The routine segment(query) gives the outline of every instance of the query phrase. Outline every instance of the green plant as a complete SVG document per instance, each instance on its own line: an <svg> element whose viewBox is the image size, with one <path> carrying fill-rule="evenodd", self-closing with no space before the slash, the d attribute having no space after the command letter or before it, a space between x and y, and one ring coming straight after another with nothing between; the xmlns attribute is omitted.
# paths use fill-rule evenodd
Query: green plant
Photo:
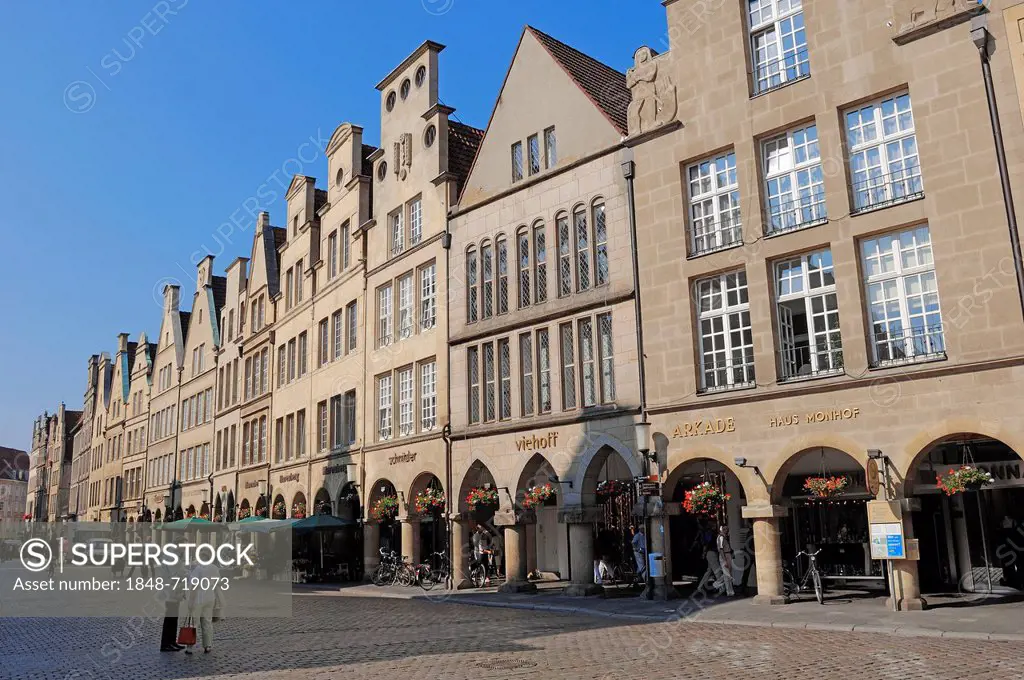
<svg viewBox="0 0 1024 680"><path fill-rule="evenodd" d="M937 487L944 491L946 495L950 496L970 490L977 490L986 485L993 483L994 479L989 472L969 465L963 465L958 469L949 469L946 475L940 475L937 482Z"/></svg>
<svg viewBox="0 0 1024 680"><path fill-rule="evenodd" d="M525 493L521 504L524 509L531 509L544 503L549 498L553 496L555 492L553 486L549 483L542 485L529 488Z"/></svg>
<svg viewBox="0 0 1024 680"><path fill-rule="evenodd" d="M808 491L814 496L820 498L830 498L841 494L845 490L850 480L844 476L830 476L828 477L810 477L805 480L803 488Z"/></svg>
<svg viewBox="0 0 1024 680"><path fill-rule="evenodd" d="M683 507L688 513L709 516L717 516L731 497L709 482L704 482L685 492Z"/></svg>
<svg viewBox="0 0 1024 680"><path fill-rule="evenodd" d="M465 499L468 506L472 509L477 509L486 507L495 508L499 506L499 498L497 489L489 486L477 487L470 490Z"/></svg>
<svg viewBox="0 0 1024 680"><path fill-rule="evenodd" d="M384 521L392 519L397 515L399 508L399 504L397 496L387 495L377 499L373 505L370 513L372 518L379 521Z"/></svg>

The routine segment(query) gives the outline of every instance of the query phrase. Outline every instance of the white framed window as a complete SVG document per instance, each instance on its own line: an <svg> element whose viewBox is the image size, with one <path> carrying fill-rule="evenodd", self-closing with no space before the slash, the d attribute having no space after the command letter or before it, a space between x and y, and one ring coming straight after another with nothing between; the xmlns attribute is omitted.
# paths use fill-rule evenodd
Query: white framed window
<svg viewBox="0 0 1024 680"><path fill-rule="evenodd" d="M410 202L409 207L410 245L417 245L422 239L423 234L422 223L422 205L420 197Z"/></svg>
<svg viewBox="0 0 1024 680"><path fill-rule="evenodd" d="M474 248L470 248L466 254L466 275L467 297L467 323L473 323L478 320L478 316L479 288L478 289L477 253Z"/></svg>
<svg viewBox="0 0 1024 680"><path fill-rule="evenodd" d="M298 351L299 359L298 374L300 378L308 372L308 337L305 331L298 336Z"/></svg>
<svg viewBox="0 0 1024 680"><path fill-rule="evenodd" d="M846 134L849 151L853 204L853 211L857 212L889 205L921 197L924 192L910 94L903 92L858 107L845 113Z"/></svg>
<svg viewBox="0 0 1024 680"><path fill-rule="evenodd" d="M413 276L411 272L399 278L398 285L399 296L398 319L399 331L398 333L399 339L405 339L411 336L413 332Z"/></svg>
<svg viewBox="0 0 1024 680"><path fill-rule="evenodd" d="M598 383L593 340L593 325L590 317L577 320L577 332L579 347L580 381L581 385L580 394L581 406L588 407L596 405L598 396Z"/></svg>
<svg viewBox="0 0 1024 680"><path fill-rule="evenodd" d="M594 282L595 286L600 286L608 283L610 274L606 212L604 203L595 203L593 207L594 245L594 257L595 261Z"/></svg>
<svg viewBox="0 0 1024 680"><path fill-rule="evenodd" d="M332 279L336 277L338 273L338 236L337 232L332 231L328 237L327 252L328 250L328 279Z"/></svg>
<svg viewBox="0 0 1024 680"><path fill-rule="evenodd" d="M286 382L286 363L285 359L286 347L283 343L278 349L278 355L277 359L278 363L278 387L283 386Z"/></svg>
<svg viewBox="0 0 1024 680"><path fill-rule="evenodd" d="M342 356L344 347L343 341L344 339L344 319L342 310L339 309L333 313L331 318L332 330L332 351L333 359L337 360Z"/></svg>
<svg viewBox="0 0 1024 680"><path fill-rule="evenodd" d="M507 240L504 236L500 236L496 241L497 267L497 314L503 314L508 312L509 302L509 284L508 279L509 269Z"/></svg>
<svg viewBox="0 0 1024 680"><path fill-rule="evenodd" d="M484 398L484 420L489 422L494 420L496 415L496 379L494 349L493 343L485 343L483 347Z"/></svg>
<svg viewBox="0 0 1024 680"><path fill-rule="evenodd" d="M510 343L508 338L498 339L499 396L499 408L498 417L503 420L511 418L512 412L511 401L512 397L511 356Z"/></svg>
<svg viewBox="0 0 1024 680"><path fill-rule="evenodd" d="M747 0L748 17L753 65L753 90L755 95L771 90L810 75L806 35L802 10L802 0Z"/></svg>
<svg viewBox="0 0 1024 680"><path fill-rule="evenodd" d="M346 306L347 326L347 352L353 352L357 349L358 329L357 302L353 301Z"/></svg>
<svg viewBox="0 0 1024 680"><path fill-rule="evenodd" d="M517 141L511 145L512 180L513 183L523 180L523 153L522 142Z"/></svg>
<svg viewBox="0 0 1024 680"><path fill-rule="evenodd" d="M776 309L779 332L779 355L780 379L785 380L841 372L844 367L840 330L835 278L830 249L822 249L775 263Z"/></svg>
<svg viewBox="0 0 1024 680"><path fill-rule="evenodd" d="M571 294L573 285L572 276L573 249L571 238L568 215L562 214L556 218L557 243L558 253L558 297L563 297Z"/></svg>
<svg viewBox="0 0 1024 680"><path fill-rule="evenodd" d="M544 222L541 222L534 225L533 231L534 251L534 257L536 262L535 273L535 300L538 304L546 301L547 295L547 273L546 250L546 231Z"/></svg>
<svg viewBox="0 0 1024 680"><path fill-rule="evenodd" d="M399 420L399 436L407 436L413 434L414 430L414 412L413 405L414 379L412 366L398 371L398 385L399 389L398 398Z"/></svg>
<svg viewBox="0 0 1024 680"><path fill-rule="evenodd" d="M687 168L691 236L690 240L691 256L696 256L734 245L742 242L742 230L739 193L735 152L730 152L703 160Z"/></svg>
<svg viewBox="0 0 1024 680"><path fill-rule="evenodd" d="M480 422L480 393L479 352L478 347L469 347L467 350L467 362L468 390L469 398L468 409L469 423L474 424Z"/></svg>
<svg viewBox="0 0 1024 680"><path fill-rule="evenodd" d="M295 302L297 303L303 300L304 277L303 260L299 259L296 263L295 268Z"/></svg>
<svg viewBox="0 0 1024 680"><path fill-rule="evenodd" d="M341 266L343 270L347 270L350 265L350 237L350 226L348 220L342 225L340 233L341 261Z"/></svg>
<svg viewBox="0 0 1024 680"><path fill-rule="evenodd" d="M530 240L529 232L524 227L517 231L516 238L518 282L518 305L520 309L529 306L531 302L531 286L533 273L531 269Z"/></svg>
<svg viewBox="0 0 1024 680"><path fill-rule="evenodd" d="M421 364L420 371L420 426L422 431L434 430L437 423L437 376L436 361Z"/></svg>
<svg viewBox="0 0 1024 680"><path fill-rule="evenodd" d="M392 401L393 397L392 390L392 375L385 375L378 378L378 439L382 441L390 440L392 436Z"/></svg>
<svg viewBox="0 0 1024 680"><path fill-rule="evenodd" d="M378 289L378 300L377 304L378 318L378 327L377 331L378 339L378 346L382 347L390 345L392 341L392 329L393 325L392 310L393 289L391 283Z"/></svg>
<svg viewBox="0 0 1024 680"><path fill-rule="evenodd" d="M559 330L561 350L562 374L562 404L563 410L575 409L577 403L576 394L576 377L574 331L571 322L560 325Z"/></svg>
<svg viewBox="0 0 1024 680"><path fill-rule="evenodd" d="M816 124L794 129L762 142L762 152L767 204L765 230L767 235L827 222L823 172Z"/></svg>
<svg viewBox="0 0 1024 680"><path fill-rule="evenodd" d="M318 334L319 336L319 364L321 367L327 364L329 360L329 333L328 320L324 319L319 322Z"/></svg>
<svg viewBox="0 0 1024 680"><path fill-rule="evenodd" d="M433 328L436 324L437 309L436 296L436 263L432 262L419 270L420 284L420 330L428 330Z"/></svg>
<svg viewBox="0 0 1024 680"><path fill-rule="evenodd" d="M534 386L533 349L532 336L530 332L519 334L519 352L521 412L522 417L533 415L534 409Z"/></svg>
<svg viewBox="0 0 1024 680"><path fill-rule="evenodd" d="M491 244L485 242L481 248L482 290L482 318L487 319L493 317L494 285L494 273L493 248Z"/></svg>
<svg viewBox="0 0 1024 680"><path fill-rule="evenodd" d="M397 210L389 216L391 247L391 255L394 257L402 253L405 248L405 237L402 210Z"/></svg>
<svg viewBox="0 0 1024 680"><path fill-rule="evenodd" d="M922 225L861 241L861 253L869 317L873 365L883 365L945 356L946 351L929 227Z"/></svg>
<svg viewBox="0 0 1024 680"><path fill-rule="evenodd" d="M557 163L557 148L555 127L552 126L544 130L545 156L545 168L553 168Z"/></svg>
<svg viewBox="0 0 1024 680"><path fill-rule="evenodd" d="M746 274L743 269L700 280L695 283L700 344L701 391L708 391L753 385L755 380L754 369L754 357Z"/></svg>
<svg viewBox="0 0 1024 680"><path fill-rule="evenodd" d="M527 141L528 145L528 171L530 176L534 175L540 172L541 167L541 156L539 136L536 134L529 136Z"/></svg>
<svg viewBox="0 0 1024 680"><path fill-rule="evenodd" d="M288 341L288 381L290 382L296 379L298 366L297 347L297 340L294 338Z"/></svg>
<svg viewBox="0 0 1024 680"><path fill-rule="evenodd" d="M611 403L615 401L614 352L612 330L612 318L610 313L597 315L598 333L599 337L598 358L600 363L601 397L602 403Z"/></svg>

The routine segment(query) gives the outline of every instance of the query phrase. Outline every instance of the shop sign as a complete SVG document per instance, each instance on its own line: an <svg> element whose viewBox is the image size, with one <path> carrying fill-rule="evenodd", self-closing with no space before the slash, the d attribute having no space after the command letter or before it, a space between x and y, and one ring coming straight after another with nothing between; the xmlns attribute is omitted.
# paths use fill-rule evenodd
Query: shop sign
<svg viewBox="0 0 1024 680"><path fill-rule="evenodd" d="M401 463L410 463L415 461L417 454L416 452L406 452L404 453L398 453L394 454L389 457L389 465L395 465Z"/></svg>
<svg viewBox="0 0 1024 680"><path fill-rule="evenodd" d="M280 475L279 479L279 483L282 484L299 481L300 477L299 473L295 472L295 473Z"/></svg>
<svg viewBox="0 0 1024 680"><path fill-rule="evenodd" d="M551 431L544 435L537 435L523 436L516 440L516 448L520 451L531 451L539 449L543 449L554 448L557 442L558 435L558 431Z"/></svg>
<svg viewBox="0 0 1024 680"><path fill-rule="evenodd" d="M644 480L639 483L639 494L645 496L659 496L661 493L661 487L660 482Z"/></svg>
<svg viewBox="0 0 1024 680"><path fill-rule="evenodd" d="M339 474L343 472L347 473L347 464L343 463L339 464L329 465L323 468L323 475L326 477L335 474Z"/></svg>
<svg viewBox="0 0 1024 680"><path fill-rule="evenodd" d="M810 424L855 419L859 417L860 409L855 407L848 408L821 410L809 412L803 414L797 413L785 414L778 416L774 416L769 419L769 428L776 428L788 427L803 424Z"/></svg>
<svg viewBox="0 0 1024 680"><path fill-rule="evenodd" d="M259 487L260 480L253 480L251 481L246 481L243 488L247 490L251 489L255 489Z"/></svg>
<svg viewBox="0 0 1024 680"><path fill-rule="evenodd" d="M869 459L866 466L865 485L868 492L873 496L877 496L880 489L880 478L877 460L873 459Z"/></svg>
<svg viewBox="0 0 1024 680"><path fill-rule="evenodd" d="M672 438L682 438L718 434L735 431L735 423L733 418L720 418L716 419L699 419L684 423L680 426L676 426L672 433Z"/></svg>

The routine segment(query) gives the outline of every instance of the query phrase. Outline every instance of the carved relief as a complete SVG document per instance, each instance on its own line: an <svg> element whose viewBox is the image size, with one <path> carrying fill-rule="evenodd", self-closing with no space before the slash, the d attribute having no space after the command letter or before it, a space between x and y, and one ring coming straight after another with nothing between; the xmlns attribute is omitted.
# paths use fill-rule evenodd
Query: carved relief
<svg viewBox="0 0 1024 680"><path fill-rule="evenodd" d="M411 167L412 151L412 137L411 133L403 133L393 145L393 163L395 173L400 180L405 180Z"/></svg>
<svg viewBox="0 0 1024 680"><path fill-rule="evenodd" d="M649 131L675 120L678 110L677 91L668 73L656 59L651 49L645 46L638 49L634 56L634 66L627 71L626 82L632 96L627 112L628 129L631 136Z"/></svg>
<svg viewBox="0 0 1024 680"><path fill-rule="evenodd" d="M891 26L894 32L894 40L900 45L924 36L967 21L973 16L986 11L985 5L975 0L895 0L893 5L894 17Z"/></svg>

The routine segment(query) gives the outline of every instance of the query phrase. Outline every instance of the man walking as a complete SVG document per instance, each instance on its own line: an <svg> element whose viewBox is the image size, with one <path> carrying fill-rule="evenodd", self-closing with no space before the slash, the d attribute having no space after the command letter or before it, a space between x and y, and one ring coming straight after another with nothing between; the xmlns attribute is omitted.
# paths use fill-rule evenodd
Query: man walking
<svg viewBox="0 0 1024 680"><path fill-rule="evenodd" d="M716 542L717 546L717 554L721 575L714 585L718 586L720 594L723 587L727 596L732 597L735 595L733 583L733 564L732 559L733 551L729 537L729 528L727 524L722 524L719 528L719 530Z"/></svg>
<svg viewBox="0 0 1024 680"><path fill-rule="evenodd" d="M631 544L637 568L637 576L642 579L646 579L647 567L647 544L643 525L638 528L633 526L629 527L632 534Z"/></svg>

